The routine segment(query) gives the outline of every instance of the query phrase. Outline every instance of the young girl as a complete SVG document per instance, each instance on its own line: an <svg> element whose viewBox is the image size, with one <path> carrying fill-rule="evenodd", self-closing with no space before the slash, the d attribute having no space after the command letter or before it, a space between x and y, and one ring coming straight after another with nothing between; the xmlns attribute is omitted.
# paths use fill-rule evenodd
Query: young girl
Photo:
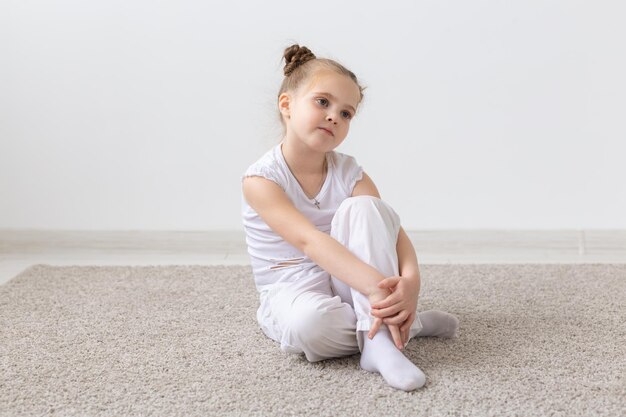
<svg viewBox="0 0 626 417"><path fill-rule="evenodd" d="M401 351L414 336L456 337L459 321L450 314L435 310L415 313L420 287L420 277L415 251L394 210L382 200L374 183L351 156L334 151L345 139L363 96L363 90L354 74L336 61L318 58L306 47L293 45L285 50L284 80L278 95L278 106L285 131L282 141L247 169L243 177L243 223L256 286L260 294L260 306L257 313L258 322L266 335L279 343L282 350L289 353L302 353L312 362L361 352L360 366L365 370L379 373L394 388L410 391L423 386L426 376Z"/></svg>

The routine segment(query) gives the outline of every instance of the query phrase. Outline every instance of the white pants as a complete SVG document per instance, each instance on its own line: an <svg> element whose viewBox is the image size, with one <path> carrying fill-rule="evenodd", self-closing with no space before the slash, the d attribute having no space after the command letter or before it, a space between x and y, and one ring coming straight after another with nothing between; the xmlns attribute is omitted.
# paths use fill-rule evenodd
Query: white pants
<svg viewBox="0 0 626 417"><path fill-rule="evenodd" d="M370 304L366 296L314 265L297 272L303 277L292 282L275 284L270 290L261 294L261 305L257 314L258 321L266 335L280 343L281 350L290 353L304 353L309 361L313 362L331 358L355 354L362 350L364 332L369 330L374 319L370 314ZM367 196L357 196L344 200L333 217L330 234L360 259L375 268L386 277L398 276L398 263L396 247L400 224L399 217L389 205L378 198ZM409 338L416 336L423 327L417 315L409 331Z"/></svg>

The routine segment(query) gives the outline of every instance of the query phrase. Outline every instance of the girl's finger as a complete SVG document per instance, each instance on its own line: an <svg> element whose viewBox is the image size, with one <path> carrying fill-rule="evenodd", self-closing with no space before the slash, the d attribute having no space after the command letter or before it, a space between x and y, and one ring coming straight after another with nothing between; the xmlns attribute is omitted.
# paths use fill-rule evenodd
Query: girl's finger
<svg viewBox="0 0 626 417"><path fill-rule="evenodd" d="M413 322L416 316L416 312L412 311L408 316L405 322L401 326L401 330L404 330L405 336L405 344L408 342L410 334L410 329Z"/></svg>
<svg viewBox="0 0 626 417"><path fill-rule="evenodd" d="M369 339L372 339L375 335L379 329L382 324L382 319L378 318L376 318L372 324L372 325L368 334Z"/></svg>
<svg viewBox="0 0 626 417"><path fill-rule="evenodd" d="M396 314L400 311L402 310L402 305L398 304L393 305L393 306L381 309L373 309L371 310L371 314L376 317L383 318L395 315Z"/></svg>
<svg viewBox="0 0 626 417"><path fill-rule="evenodd" d="M391 317L387 317L383 319L383 323L388 324L392 324L400 326L401 325L406 321L409 315L405 310L403 310L395 316Z"/></svg>
<svg viewBox="0 0 626 417"><path fill-rule="evenodd" d="M388 327L392 336L394 343L399 350L402 350L403 348L402 340L398 326L392 325L388 326Z"/></svg>
<svg viewBox="0 0 626 417"><path fill-rule="evenodd" d="M401 325L401 329L402 329L408 333L413 322L415 318L415 312L411 312L413 313L410 313L404 323L404 324Z"/></svg>
<svg viewBox="0 0 626 417"><path fill-rule="evenodd" d="M396 315L396 316L388 318L385 318L383 319L383 323L389 325L394 325L399 326L405 321L401 319Z"/></svg>
<svg viewBox="0 0 626 417"><path fill-rule="evenodd" d="M379 282L378 285L379 288L388 288L396 286L400 280L400 278L398 277L388 277Z"/></svg>
<svg viewBox="0 0 626 417"><path fill-rule="evenodd" d="M370 306L373 308L380 309L384 308L389 307L401 301L401 297L398 293L393 293L389 295L384 299L375 303Z"/></svg>

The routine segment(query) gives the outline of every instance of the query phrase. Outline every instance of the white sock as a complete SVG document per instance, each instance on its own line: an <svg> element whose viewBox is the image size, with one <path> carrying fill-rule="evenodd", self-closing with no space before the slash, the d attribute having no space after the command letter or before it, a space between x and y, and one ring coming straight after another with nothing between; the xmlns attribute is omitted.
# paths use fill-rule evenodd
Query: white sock
<svg viewBox="0 0 626 417"><path fill-rule="evenodd" d="M424 312L418 313L419 320L421 321L423 327L417 335L420 337L433 336L445 338L451 338L458 337L459 320L453 315L442 311L434 310L430 310Z"/></svg>
<svg viewBox="0 0 626 417"><path fill-rule="evenodd" d="M367 330L363 335L363 346L360 363L361 367L367 371L380 373L387 383L394 388L406 391L411 391L421 387L425 384L426 378L423 372L412 363L394 344L391 334L387 328L380 328L372 340L367 337Z"/></svg>

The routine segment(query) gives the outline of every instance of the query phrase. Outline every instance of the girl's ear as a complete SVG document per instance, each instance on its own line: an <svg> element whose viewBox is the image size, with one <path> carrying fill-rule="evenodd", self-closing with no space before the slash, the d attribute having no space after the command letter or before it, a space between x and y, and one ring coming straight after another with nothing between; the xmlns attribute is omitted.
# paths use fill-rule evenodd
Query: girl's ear
<svg viewBox="0 0 626 417"><path fill-rule="evenodd" d="M279 110L283 117L288 118L289 118L290 114L290 102L291 98L289 94L287 93L283 93L279 96L278 103Z"/></svg>

